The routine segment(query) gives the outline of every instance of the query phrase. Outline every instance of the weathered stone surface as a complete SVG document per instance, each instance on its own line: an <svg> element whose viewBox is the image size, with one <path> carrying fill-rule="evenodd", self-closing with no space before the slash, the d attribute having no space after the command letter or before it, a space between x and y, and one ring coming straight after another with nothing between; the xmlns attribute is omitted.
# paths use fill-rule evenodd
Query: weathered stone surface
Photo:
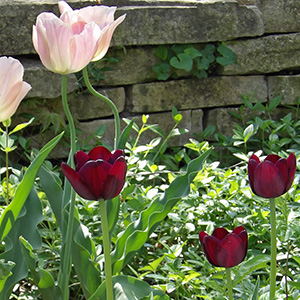
<svg viewBox="0 0 300 300"><path fill-rule="evenodd" d="M295 75L293 76L269 76L267 77L268 89L268 93L269 99L271 99L277 96L282 95L282 100L281 104L295 105L296 101L300 96L300 75Z"/></svg>
<svg viewBox="0 0 300 300"><path fill-rule="evenodd" d="M132 84L144 82L154 81L156 80L156 76L152 68L156 63L162 62L155 56L154 52L156 47L130 47L126 49L126 53L122 50L112 49L108 54L108 56L117 58L122 60L119 63L108 65L114 68L114 70L108 71L103 72L104 79L98 82L98 85L103 86L127 85Z"/></svg>
<svg viewBox="0 0 300 300"><path fill-rule="evenodd" d="M90 92L84 92L80 93L76 92L68 95L68 101L72 115L73 115L74 119L81 121L85 121L106 117L114 115L113 114L109 106L105 103L89 93ZM18 110L18 114L24 113L39 116L42 108L43 113L56 113L62 116L62 118L65 118L64 110L63 110L61 98L60 97L55 99L29 99L22 102ZM124 110L125 102L125 93L123 88L114 88L112 89L98 89L98 91L112 100L115 104L119 112L122 112Z"/></svg>
<svg viewBox="0 0 300 300"><path fill-rule="evenodd" d="M254 92L259 99L267 99L267 88L265 80L263 76L249 76L245 77L241 76L229 77L223 76L221 77L212 77L204 79L192 79L144 84L138 84L133 86L129 98L131 102L133 112L154 112L170 110L174 106L178 109L193 109L211 107L235 105L241 103L241 95L247 95Z"/></svg>
<svg viewBox="0 0 300 300"><path fill-rule="evenodd" d="M80 93L74 94L73 93L69 100L70 105L70 109L74 117L79 120L90 120L114 115L109 105L87 92L84 93ZM124 88L120 88L106 89L97 89L101 94L107 97L112 101L113 101L117 108L119 113L123 112L125 105L125 93Z"/></svg>
<svg viewBox="0 0 300 300"><path fill-rule="evenodd" d="M264 28L261 14L258 8L254 6L240 6L236 0L228 1L207 1L195 2L185 5L185 2L161 2L161 6L127 6L120 7L116 13L116 17L126 12L127 16L125 20L116 30L113 37L112 45L119 45L123 46L134 45L149 45L181 43L191 43L228 40L238 37L256 36L264 34ZM0 16L1 20L0 29L0 55L14 55L35 53L32 44L31 37L33 24L35 24L37 15L44 11L52 11L58 14L57 2L52 0L46 1L15 1L13 2L5 0L0 2ZM95 2L78 0L76 1L71 1L73 8L77 8L91 4L96 4ZM169 3L168 7L165 3Z"/></svg>
<svg viewBox="0 0 300 300"><path fill-rule="evenodd" d="M32 88L27 95L26 98L40 98L45 99L56 98L61 95L61 75L52 72L48 70L42 65L40 61L31 59L22 59L21 61L23 65L25 70L24 75L24 81L28 82L32 87ZM76 76L73 74L68 75L67 92L70 93L74 91L79 88L78 87Z"/></svg>
<svg viewBox="0 0 300 300"><path fill-rule="evenodd" d="M292 34L274 35L262 37L254 39L239 40L225 43L226 45L236 53L238 61L237 64L233 64L226 67L223 72L224 75L251 74L265 74L277 72L284 70L292 70L300 67L300 33L294 33Z"/></svg>
<svg viewBox="0 0 300 300"><path fill-rule="evenodd" d="M207 112L207 122L206 126L214 125L216 126L216 130L215 132L221 133L226 136L231 136L233 135L234 123L239 123L237 119L230 115L229 111L233 111L238 112L238 108L215 108L217 109L212 109ZM211 139L209 140L214 140L213 136L207 138Z"/></svg>
<svg viewBox="0 0 300 300"><path fill-rule="evenodd" d="M300 32L300 25L299 21L300 15L300 1L290 0L257 0L257 5L262 12L265 28L266 33L293 32Z"/></svg>
<svg viewBox="0 0 300 300"><path fill-rule="evenodd" d="M120 8L119 13L127 13L126 19L120 26L114 37L115 44L120 45L149 45L183 43L197 43L215 41L223 41L233 39L238 37L257 36L264 34L264 27L261 12L254 6L239 6L238 1L204 1L198 2L197 6L193 6L137 7Z"/></svg>

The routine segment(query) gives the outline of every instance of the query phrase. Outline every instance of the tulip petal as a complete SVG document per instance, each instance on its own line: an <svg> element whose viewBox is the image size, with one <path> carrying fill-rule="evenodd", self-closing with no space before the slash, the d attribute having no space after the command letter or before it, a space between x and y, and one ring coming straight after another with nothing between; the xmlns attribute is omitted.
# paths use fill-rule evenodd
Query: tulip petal
<svg viewBox="0 0 300 300"><path fill-rule="evenodd" d="M245 228L243 226L239 226L237 227L231 232L234 233L237 235L238 235L243 231L245 231Z"/></svg>
<svg viewBox="0 0 300 300"><path fill-rule="evenodd" d="M283 158L281 158L276 162L275 166L279 169L281 173L283 178L284 185L286 188L286 184L288 181L289 172L288 170L287 159Z"/></svg>
<svg viewBox="0 0 300 300"><path fill-rule="evenodd" d="M215 252L215 259L217 263L218 266L228 268L233 267L242 262L245 257L247 249L244 244L243 240L237 235L233 233L232 234L228 234L223 240L218 243L218 246Z"/></svg>
<svg viewBox="0 0 300 300"><path fill-rule="evenodd" d="M112 155L110 151L106 148L102 146L95 146L88 154L89 158L92 160L103 159L101 160L108 161L111 157Z"/></svg>
<svg viewBox="0 0 300 300"><path fill-rule="evenodd" d="M203 248L203 250L208 261L213 265L218 267L219 265L216 259L216 252L218 248L218 246L220 242L216 237L207 235L205 236L204 236L202 244Z"/></svg>
<svg viewBox="0 0 300 300"><path fill-rule="evenodd" d="M254 191L254 176L255 170L258 165L260 162L258 158L254 155L253 154L250 158L248 165L248 176L251 189Z"/></svg>
<svg viewBox="0 0 300 300"><path fill-rule="evenodd" d="M81 169L86 162L90 160L89 156L84 152L82 151L77 151L74 156L75 167L76 165L75 169L77 172Z"/></svg>
<svg viewBox="0 0 300 300"><path fill-rule="evenodd" d="M202 231L199 233L199 239L201 243L202 245L203 243L204 237L208 235L206 232Z"/></svg>
<svg viewBox="0 0 300 300"><path fill-rule="evenodd" d="M97 61L104 57L108 50L114 31L119 24L125 19L126 15L122 15L112 23L109 25L108 25L102 30L100 39L99 40L98 50L96 52L92 61Z"/></svg>
<svg viewBox="0 0 300 300"><path fill-rule="evenodd" d="M80 174L73 169L68 165L65 163L61 163L61 168L64 174L78 195L87 200L97 200L97 199L94 194L86 183L81 177Z"/></svg>
<svg viewBox="0 0 300 300"><path fill-rule="evenodd" d="M120 156L114 163L109 171L109 172L103 184L103 198L107 200L108 199L112 199L118 195L121 191L124 185L127 169L127 165L124 156Z"/></svg>
<svg viewBox="0 0 300 300"><path fill-rule="evenodd" d="M296 168L296 158L294 154L292 152L287 159L288 171L289 169L288 179L286 183L286 186L285 191L288 191L290 188L293 182L295 174Z"/></svg>
<svg viewBox="0 0 300 300"><path fill-rule="evenodd" d="M100 199L103 198L103 184L105 180L108 175L109 170L112 168L111 164L110 164L105 161L99 159L95 161L91 160L89 161L80 169L79 174L89 187L90 189L93 193L96 199Z"/></svg>
<svg viewBox="0 0 300 300"><path fill-rule="evenodd" d="M213 231L212 236L216 237L218 240L222 240L229 234L227 230L225 228L219 227L221 228L217 228Z"/></svg>
<svg viewBox="0 0 300 300"><path fill-rule="evenodd" d="M269 155L264 159L271 162L274 164L276 164L276 162L281 158L277 155L275 154L271 154Z"/></svg>
<svg viewBox="0 0 300 300"><path fill-rule="evenodd" d="M109 163L113 164L120 156L124 156L124 154L122 150L118 149L117 149L108 160Z"/></svg>
<svg viewBox="0 0 300 300"><path fill-rule="evenodd" d="M258 165L255 170L254 179L254 192L258 195L265 198L274 198L279 196L283 194L285 187L283 177L278 167L271 162L267 160L265 160Z"/></svg>

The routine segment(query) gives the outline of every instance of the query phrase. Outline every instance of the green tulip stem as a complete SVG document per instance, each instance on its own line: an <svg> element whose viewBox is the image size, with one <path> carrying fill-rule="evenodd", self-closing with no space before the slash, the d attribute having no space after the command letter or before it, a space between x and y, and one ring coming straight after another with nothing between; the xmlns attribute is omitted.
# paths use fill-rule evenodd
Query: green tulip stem
<svg viewBox="0 0 300 300"><path fill-rule="evenodd" d="M93 95L98 98L104 102L109 105L112 110L114 116L115 124L115 135L114 148L116 149L119 141L120 135L120 119L118 110L116 106L113 101L110 100L110 99L96 91L91 84L89 79L88 74L87 68L86 66L83 70L83 75L85 83L88 89L91 93Z"/></svg>
<svg viewBox="0 0 300 300"><path fill-rule="evenodd" d="M6 134L5 138L6 142L5 148L6 147L5 151L6 163L6 193L7 191L6 199L6 203L8 206L9 202L9 173L9 169L8 152L8 141L9 133L8 126L5 126L6 130Z"/></svg>
<svg viewBox="0 0 300 300"><path fill-rule="evenodd" d="M71 252L73 232L74 219L75 205L75 193L69 184L65 184L65 194L70 195L69 210L65 242L65 247L62 247L63 251L61 270L61 286L64 300L69 300L69 280L71 269L72 261L71 256ZM68 164L74 169L74 156L76 149L76 134L74 122L68 105L67 98L67 75L62 75L62 100L63 106L67 119L69 127L70 133L70 142L71 146Z"/></svg>
<svg viewBox="0 0 300 300"><path fill-rule="evenodd" d="M226 268L227 285L228 293L229 300L233 300L233 290L232 283L231 274L231 270L230 268Z"/></svg>
<svg viewBox="0 0 300 300"><path fill-rule="evenodd" d="M276 244L276 218L275 199L271 197L270 202L270 213L271 233L271 261L270 282L270 300L271 300L275 298L276 283L276 275L277 271L276 266L276 259L277 253Z"/></svg>
<svg viewBox="0 0 300 300"><path fill-rule="evenodd" d="M100 199L100 208L101 222L102 230L103 244L105 263L105 271L106 293L106 299L108 300L112 300L114 299L113 294L112 271L111 263L110 248L110 241L109 236L108 221L107 216L106 203L104 199Z"/></svg>

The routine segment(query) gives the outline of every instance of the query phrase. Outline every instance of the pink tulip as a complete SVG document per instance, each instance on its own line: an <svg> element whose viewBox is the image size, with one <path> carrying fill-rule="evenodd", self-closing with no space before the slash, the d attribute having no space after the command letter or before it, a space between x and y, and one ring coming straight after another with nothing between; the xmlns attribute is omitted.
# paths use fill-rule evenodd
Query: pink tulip
<svg viewBox="0 0 300 300"><path fill-rule="evenodd" d="M83 26L90 23L96 23L100 30L101 30L101 34L99 40L98 48L92 60L93 61L99 60L105 56L109 47L113 33L116 27L124 20L126 15L121 15L118 19L114 20L114 14L116 10L116 7L98 6L89 6L78 10L74 10L64 1L59 1L58 5L61 13L61 20L68 24L72 27L76 26Z"/></svg>
<svg viewBox="0 0 300 300"><path fill-rule="evenodd" d="M5 57L0 57L0 122L6 121L14 114L18 107L21 101L25 96L31 88L30 84L23 81L24 68L21 63L17 60L11 57L7 57L3 56Z"/></svg>
<svg viewBox="0 0 300 300"><path fill-rule="evenodd" d="M63 74L68 74L77 72L83 69L94 57L97 51L101 34L100 28L94 23L84 23L80 21L69 24L60 19L52 13L41 13L37 18L36 25L33 26L33 44L43 64L50 70L56 73Z"/></svg>

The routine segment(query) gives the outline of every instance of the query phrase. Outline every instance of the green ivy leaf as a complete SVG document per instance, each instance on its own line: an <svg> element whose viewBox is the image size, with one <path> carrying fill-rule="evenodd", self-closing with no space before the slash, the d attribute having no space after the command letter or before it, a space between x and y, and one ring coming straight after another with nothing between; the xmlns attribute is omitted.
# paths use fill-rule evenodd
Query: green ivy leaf
<svg viewBox="0 0 300 300"><path fill-rule="evenodd" d="M162 64L157 64L153 66L153 70L156 74L158 80L166 80L170 77L171 73L171 66L167 63L160 63Z"/></svg>
<svg viewBox="0 0 300 300"><path fill-rule="evenodd" d="M193 66L193 60L191 56L185 53L180 53L176 56L178 57L172 57L170 61L170 65L177 69L181 69L186 71L187 72L191 71L191 70Z"/></svg>
<svg viewBox="0 0 300 300"><path fill-rule="evenodd" d="M167 59L168 53L168 48L165 46L158 46L155 50L155 55L159 58L164 61Z"/></svg>
<svg viewBox="0 0 300 300"><path fill-rule="evenodd" d="M237 62L237 59L236 54L223 43L219 46L218 46L217 50L222 56L217 57L216 61L223 66L226 66Z"/></svg>

